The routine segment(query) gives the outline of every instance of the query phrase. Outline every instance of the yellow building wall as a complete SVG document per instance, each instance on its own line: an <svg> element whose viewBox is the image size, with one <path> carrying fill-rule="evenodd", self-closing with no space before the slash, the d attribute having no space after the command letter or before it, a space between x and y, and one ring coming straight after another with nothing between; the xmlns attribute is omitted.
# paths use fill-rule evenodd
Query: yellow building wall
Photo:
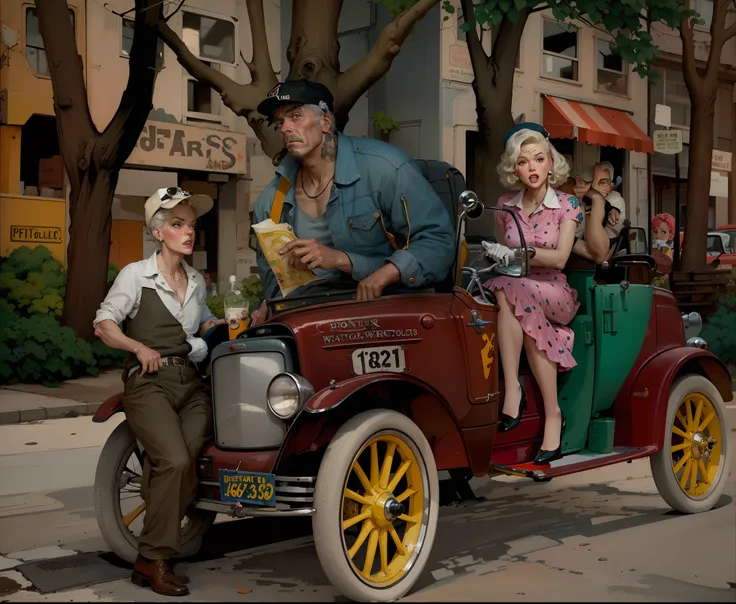
<svg viewBox="0 0 736 604"><path fill-rule="evenodd" d="M8 256L13 250L25 245L34 249L37 245L45 245L59 261L63 264L65 260L66 238L66 202L63 198L54 200L45 198L0 194L0 256Z"/></svg>
<svg viewBox="0 0 736 604"><path fill-rule="evenodd" d="M20 195L20 164L21 142L21 126L7 126L0 125L0 193L9 194Z"/></svg>
<svg viewBox="0 0 736 604"><path fill-rule="evenodd" d="M4 26L14 32L17 42L9 51L10 61L0 68L0 89L5 95L5 118L0 127L0 255L5 256L18 247L44 245L64 264L67 238L67 223L66 200L62 199L22 196L20 188L21 162L21 142L22 126L35 114L54 116L52 83L50 77L36 75L26 59L26 9L34 7L35 3L27 0L1 0L1 20ZM75 34L78 52L81 57L86 58L86 0L68 0L68 6L75 14Z"/></svg>
<svg viewBox="0 0 736 604"><path fill-rule="evenodd" d="M25 0L2 0L2 23L15 32L18 42L10 53L12 60L0 70L0 89L7 92L7 124L23 126L33 114L54 115L52 84L50 78L36 75L26 60L26 9L35 7L35 3ZM78 50L81 57L86 57L86 27L85 0L68 0L68 6L75 14L75 32Z"/></svg>

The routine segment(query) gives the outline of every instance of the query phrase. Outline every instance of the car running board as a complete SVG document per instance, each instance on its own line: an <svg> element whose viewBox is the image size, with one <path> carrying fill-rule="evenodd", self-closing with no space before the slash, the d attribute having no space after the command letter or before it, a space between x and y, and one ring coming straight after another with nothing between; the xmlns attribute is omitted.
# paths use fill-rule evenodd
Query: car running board
<svg viewBox="0 0 736 604"><path fill-rule="evenodd" d="M546 465L537 465L532 462L509 466L491 462L489 466L489 474L499 473L503 474L530 478L536 481L548 481L555 477L576 473L639 458L650 456L658 450L654 445L640 448L626 447L615 447L611 453L596 453L588 450L584 450L564 456Z"/></svg>

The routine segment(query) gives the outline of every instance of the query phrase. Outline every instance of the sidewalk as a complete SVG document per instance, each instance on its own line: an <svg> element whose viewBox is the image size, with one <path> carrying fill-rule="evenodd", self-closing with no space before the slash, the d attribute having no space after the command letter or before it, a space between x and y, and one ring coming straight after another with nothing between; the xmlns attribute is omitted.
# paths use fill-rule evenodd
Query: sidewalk
<svg viewBox="0 0 736 604"><path fill-rule="evenodd" d="M122 391L121 369L101 373L98 377L81 378L62 382L58 388L51 388L30 384L16 384L0 388L0 425L84 415L93 415L102 402L111 396Z"/></svg>

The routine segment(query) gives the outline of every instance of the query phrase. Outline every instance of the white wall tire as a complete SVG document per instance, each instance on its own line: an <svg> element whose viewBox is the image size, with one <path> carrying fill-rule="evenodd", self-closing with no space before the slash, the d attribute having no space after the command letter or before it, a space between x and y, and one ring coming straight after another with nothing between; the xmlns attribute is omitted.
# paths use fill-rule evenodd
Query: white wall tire
<svg viewBox="0 0 736 604"><path fill-rule="evenodd" d="M97 522L103 537L110 550L123 560L133 564L138 554L138 544L136 531L131 528L134 522L140 527L145 513L145 505L139 495L139 485L136 490L135 476L130 476L137 472L130 468L129 463L137 448L136 440L127 422L123 421L113 431L104 446L96 470L94 490L94 499ZM213 523L216 514L198 511L185 518L182 524L181 551L177 557L184 558L194 556L200 549L203 535ZM121 502L121 492L125 492L124 502Z"/></svg>
<svg viewBox="0 0 736 604"><path fill-rule="evenodd" d="M316 511L313 521L314 542L323 570L334 587L346 597L356 601L391 601L406 595L424 570L434 542L438 518L439 485L433 453L421 430L407 417L394 411L378 409L364 412L353 417L340 428L325 452L318 475L314 499ZM400 515L397 503L404 507L404 513Z"/></svg>
<svg viewBox="0 0 736 604"><path fill-rule="evenodd" d="M682 513L697 513L710 510L717 504L725 488L730 465L729 446L729 428L726 424L725 405L719 392L711 382L702 376L690 374L677 378L671 387L666 416L662 449L649 458L654 480L660 494L669 506Z"/></svg>

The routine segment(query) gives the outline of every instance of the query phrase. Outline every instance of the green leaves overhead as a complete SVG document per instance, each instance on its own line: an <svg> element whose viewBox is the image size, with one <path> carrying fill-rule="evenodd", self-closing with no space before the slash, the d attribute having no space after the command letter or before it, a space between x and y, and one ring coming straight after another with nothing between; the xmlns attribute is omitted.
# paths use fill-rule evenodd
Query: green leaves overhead
<svg viewBox="0 0 736 604"><path fill-rule="evenodd" d="M484 30L498 25L505 18L515 24L522 10L536 11L550 9L554 18L560 21L581 21L611 35L612 46L622 58L632 64L635 71L642 77L657 77L651 66L658 52L647 29L646 19L648 14L652 22L660 22L671 28L676 28L684 17L698 18L698 14L684 8L684 0L580 0L566 1L544 0L473 0L473 16L466 16L462 27L465 31L479 24ZM451 0L443 0L442 5L447 15L453 14L456 9Z"/></svg>

